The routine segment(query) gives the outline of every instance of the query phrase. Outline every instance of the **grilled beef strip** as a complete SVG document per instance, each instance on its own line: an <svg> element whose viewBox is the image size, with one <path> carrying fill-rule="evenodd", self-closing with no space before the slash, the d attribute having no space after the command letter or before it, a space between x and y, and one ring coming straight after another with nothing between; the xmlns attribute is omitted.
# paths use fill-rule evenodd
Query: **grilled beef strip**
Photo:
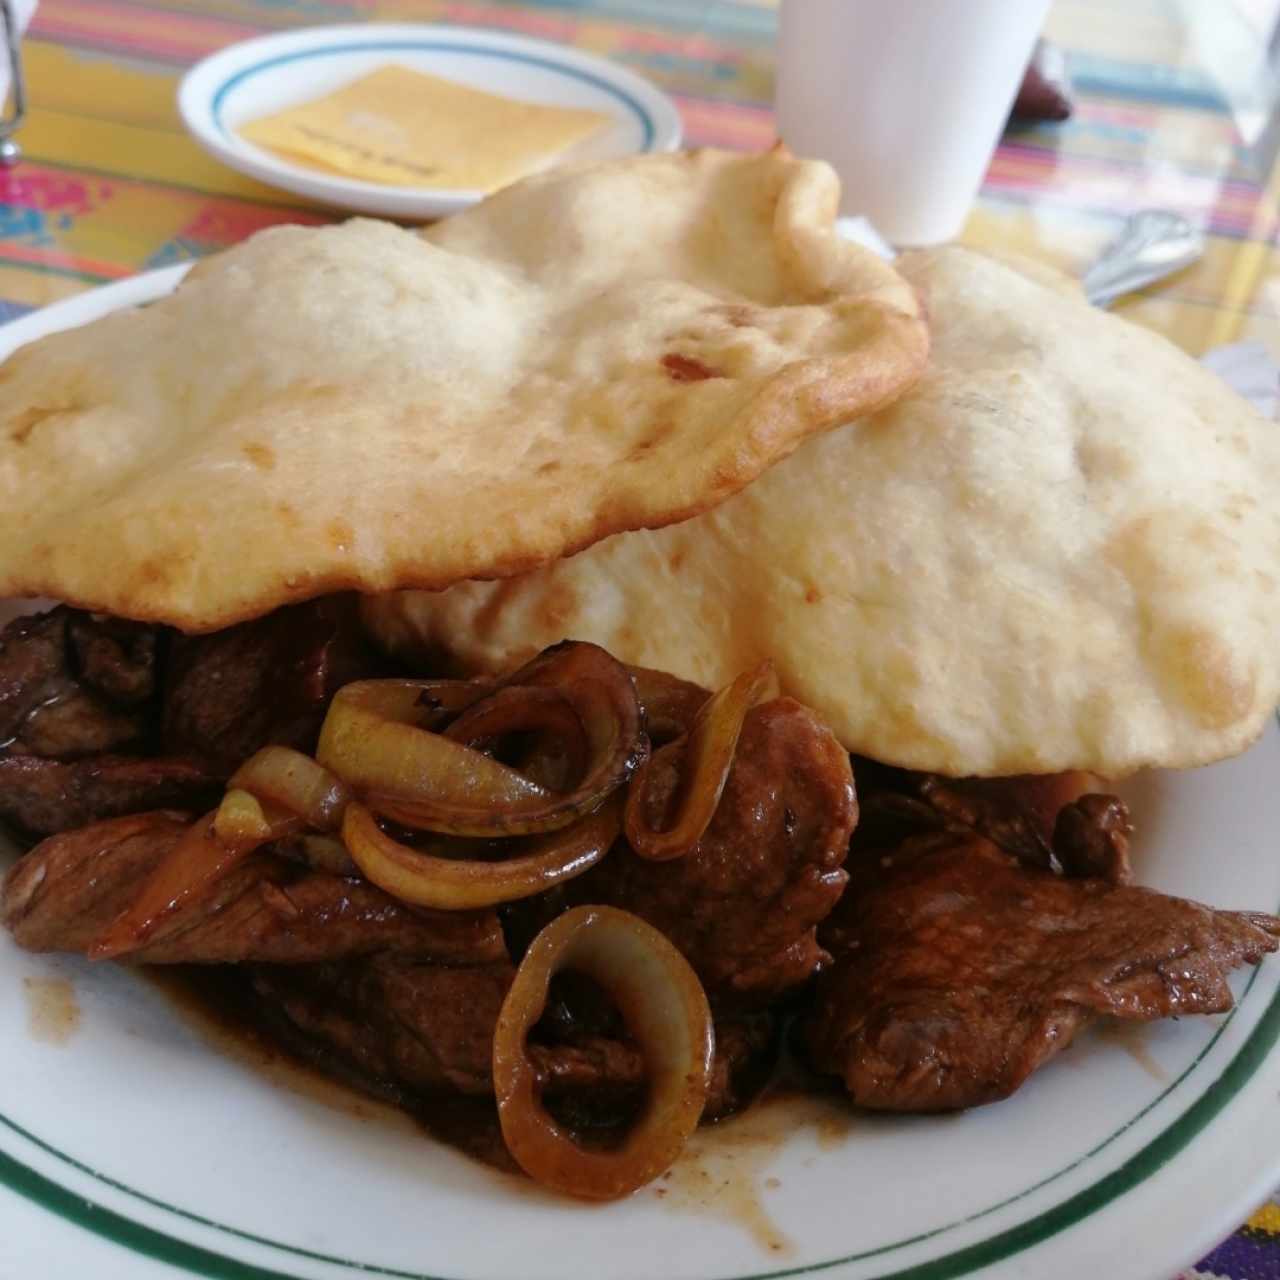
<svg viewBox="0 0 1280 1280"><path fill-rule="evenodd" d="M458 1092L469 1095L492 1095L492 1038L499 1011L515 971L507 963L452 969L396 956L382 956L364 960L286 968L255 966L251 979L256 998L269 1004L318 1049L338 1057L357 1077L395 1084L411 1093Z"/></svg>
<svg viewBox="0 0 1280 1280"><path fill-rule="evenodd" d="M492 1038L501 1005L515 972L511 965L448 969L401 955L385 954L336 964L253 968L252 989L269 1022L279 1028L279 1018L286 1018L288 1042L295 1052L341 1066L349 1077L382 1093L386 1085L417 1097L456 1093L483 1098L492 1097ZM647 1072L640 1049L623 1037L577 1030L569 1039L530 1040L528 1050L547 1098L603 1101L621 1110L634 1107L642 1096ZM756 1017L716 1019L716 1059L704 1118L716 1119L742 1106L776 1044L772 1019Z"/></svg>
<svg viewBox="0 0 1280 1280"><path fill-rule="evenodd" d="M894 848L865 852L850 864L851 889L821 934L837 958L819 981L805 1036L813 1061L821 1071L841 1077L854 1104L878 1110L928 1112L975 1106L1006 1097L1098 1015L1139 1021L1228 1010L1234 1001L1225 976L1239 964L1253 964L1280 945L1280 918L1255 913L1222 911L1126 884L1127 866L1117 834L1115 805L1094 800L1067 822L1095 824L1094 844L1108 851L1108 877L1072 878L1029 865L979 835L947 832L912 836Z"/></svg>
<svg viewBox="0 0 1280 1280"><path fill-rule="evenodd" d="M63 606L44 614L16 618L0 632L0 743L9 748L20 736L30 716L75 684L69 671L66 620L71 611Z"/></svg>
<svg viewBox="0 0 1280 1280"><path fill-rule="evenodd" d="M595 868L565 886L569 903L612 904L642 917L659 929L684 953L712 996L761 1002L806 983L829 958L816 940L815 928L838 902L847 878L841 867L858 813L848 755L814 714L789 698L778 698L748 713L719 807L698 845L683 857L662 863L641 859L620 841ZM679 755L667 751L654 758L647 793L649 824L660 829L670 822L683 765Z"/></svg>
<svg viewBox="0 0 1280 1280"><path fill-rule="evenodd" d="M162 808L205 810L216 804L224 789L224 780L193 760L107 755L67 762L30 755L0 755L0 817L33 836L72 832L97 821Z"/></svg>
<svg viewBox="0 0 1280 1280"><path fill-rule="evenodd" d="M93 616L62 605L46 613L16 619L0 632L0 747L13 754L73 759L143 744L153 735L158 631L155 627Z"/></svg>
<svg viewBox="0 0 1280 1280"><path fill-rule="evenodd" d="M386 662L375 653L360 625L356 597L339 595L277 610L267 616L206 635L175 637L164 679L163 741L166 752L196 759L226 778L262 746L275 742L309 752L314 746L328 703L339 687L354 680L387 674Z"/></svg>
<svg viewBox="0 0 1280 1280"><path fill-rule="evenodd" d="M1054 856L1066 876L1077 878L1099 878L1115 884L1127 884L1133 880L1129 856L1132 827L1127 807L1115 795L1087 794L1061 808L1056 816L1052 844Z"/></svg>
<svg viewBox="0 0 1280 1280"><path fill-rule="evenodd" d="M865 812L849 858L855 881L843 899L845 846L859 814L847 758L821 723L800 705L781 698L749 714L721 806L698 847L675 863L646 863L620 842L601 865L563 889L503 910L507 939L519 941L573 902L611 902L651 920L691 959L717 1007L717 1058L708 1118L739 1107L776 1043L774 1015L745 1011L800 988L827 965L803 1030L816 1065L843 1078L855 1103L887 1110L944 1110L1003 1098L1098 1014L1143 1019L1230 1008L1226 972L1278 947L1280 921L1260 914L1221 912L1128 886L1128 814L1114 797L1087 795L1088 776L956 781L855 762ZM41 843L11 871L0 890L0 916L22 946L37 950L85 950L130 900L191 819L183 813L135 810L212 805L225 776L267 741L311 748L331 694L349 680L387 672L363 639L351 600L334 596L206 637L185 638L64 608L10 625L0 641L0 814L37 833L84 827ZM496 913L432 913L403 906L341 866L318 871L277 855L286 849L258 852L129 958L140 963L245 965L261 1016L335 1070L402 1096L489 1099L492 1027L513 971ZM548 1097L574 1115L634 1107L643 1095L644 1060L621 1026L571 994L540 1023L529 1045ZM655 747L672 741L689 727L707 692L659 673L636 671ZM667 751L654 765L647 818L657 828L670 821L681 773L678 751ZM144 759L115 752L155 746L179 754Z"/></svg>
<svg viewBox="0 0 1280 1280"><path fill-rule="evenodd" d="M180 908L153 941L126 957L132 962L152 964L309 964L341 957L391 951L448 964L490 964L505 960L508 953L494 912L437 912L405 906L364 880L311 870L267 853L254 854L205 896ZM183 815L161 812L122 817L44 840L11 868L0 888L0 918L21 947L34 951L85 951L134 898L145 880L175 844L188 823Z"/></svg>
<svg viewBox="0 0 1280 1280"><path fill-rule="evenodd" d="M150 750L156 744L159 722L159 654L165 639L162 629L93 615L62 606L48 612L15 620L0 632L0 816L27 835L38 836L74 829L96 819L147 809L208 803L218 795L217 780L191 760L150 758L121 752Z"/></svg>
<svg viewBox="0 0 1280 1280"><path fill-rule="evenodd" d="M951 778L888 767L858 756L853 761L861 815L853 840L853 854L864 848L880 848L918 832L941 830L982 835L1006 851L1033 865L1055 867L1055 824L1060 810L1097 787L1099 778L1081 771L1050 775L1018 775L996 778Z"/></svg>
<svg viewBox="0 0 1280 1280"><path fill-rule="evenodd" d="M278 611L264 618L206 636L186 637L162 629L92 615L63 606L41 615L18 619L0 633L0 817L33 837L70 831L100 819L161 808L204 809L217 802L222 781L261 746L274 741L310 750L330 697L342 683L387 671L361 631L353 598L335 596Z"/></svg>

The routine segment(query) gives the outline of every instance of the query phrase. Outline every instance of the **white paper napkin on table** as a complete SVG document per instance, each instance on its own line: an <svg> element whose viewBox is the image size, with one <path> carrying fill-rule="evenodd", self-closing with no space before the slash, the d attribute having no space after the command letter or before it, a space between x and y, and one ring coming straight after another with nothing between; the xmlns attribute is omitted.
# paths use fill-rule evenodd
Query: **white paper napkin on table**
<svg viewBox="0 0 1280 1280"><path fill-rule="evenodd" d="M1255 405L1262 414L1273 421L1277 418L1280 407L1280 366L1261 342L1247 341L1218 348L1206 354L1201 362L1216 373L1235 390Z"/></svg>

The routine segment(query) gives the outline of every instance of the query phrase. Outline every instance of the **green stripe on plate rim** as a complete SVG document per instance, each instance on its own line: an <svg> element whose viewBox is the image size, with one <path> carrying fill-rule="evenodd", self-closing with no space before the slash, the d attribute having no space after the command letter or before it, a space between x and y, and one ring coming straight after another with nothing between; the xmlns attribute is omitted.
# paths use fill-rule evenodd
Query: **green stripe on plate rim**
<svg viewBox="0 0 1280 1280"><path fill-rule="evenodd" d="M651 150L656 137L656 125L648 110L626 90L605 78L552 57L449 40L371 40L336 44L279 55L241 69L222 82L212 95L210 110L215 125L226 139L233 139L222 119L222 110L227 95L244 80L283 64L350 53L408 50L455 53L521 63L546 69L589 84L618 100L636 116L643 131L642 151Z"/></svg>
<svg viewBox="0 0 1280 1280"><path fill-rule="evenodd" d="M1224 1108L1250 1080L1280 1036L1280 991L1279 987L1247 1040L1220 1074L1182 1115L1117 1169L1057 1205L1016 1226L944 1256L882 1276L880 1280L951 1280L1015 1255L1072 1226L1146 1180L1177 1156ZM193 1244L139 1222L73 1192L0 1151L0 1183L73 1224L135 1252L212 1280L304 1280L296 1274L262 1267ZM1190 1065L1140 1112L1077 1160L1018 1194L971 1216L893 1244L825 1261L736 1277L732 1280L776 1280L819 1272L890 1253L978 1220L1035 1192L1091 1159L1137 1123L1193 1073L1218 1042L1237 1012L1233 1009ZM441 1280L445 1278L315 1252L258 1236L174 1206L100 1173L51 1146L0 1113L0 1123L51 1156L108 1187L194 1223L301 1258L402 1280ZM1252 991L1260 970L1255 968L1237 1005L1237 1010Z"/></svg>

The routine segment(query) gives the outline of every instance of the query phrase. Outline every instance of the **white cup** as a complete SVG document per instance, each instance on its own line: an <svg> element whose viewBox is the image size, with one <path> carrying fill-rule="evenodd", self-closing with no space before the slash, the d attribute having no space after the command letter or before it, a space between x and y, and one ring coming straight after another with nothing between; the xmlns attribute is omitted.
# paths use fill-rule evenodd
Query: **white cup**
<svg viewBox="0 0 1280 1280"><path fill-rule="evenodd" d="M0 122L7 117L6 107L10 86L10 70L7 48L3 39L4 25L0 20ZM16 28L20 39L30 22L36 7L37 0L0 0L0 4L7 3L16 20Z"/></svg>
<svg viewBox="0 0 1280 1280"><path fill-rule="evenodd" d="M780 137L795 153L822 158L834 165L844 185L841 213L866 216L892 242L903 245L931 244L952 238L959 232L976 195L1047 13L1050 0L782 0L777 61L776 107Z"/></svg>

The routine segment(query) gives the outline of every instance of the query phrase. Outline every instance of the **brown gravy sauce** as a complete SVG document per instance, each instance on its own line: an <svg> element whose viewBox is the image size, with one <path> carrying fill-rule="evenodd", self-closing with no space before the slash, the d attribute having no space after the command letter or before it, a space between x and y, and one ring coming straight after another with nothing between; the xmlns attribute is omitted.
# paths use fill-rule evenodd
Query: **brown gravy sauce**
<svg viewBox="0 0 1280 1280"><path fill-rule="evenodd" d="M80 1024L81 1012L72 983L66 978L25 977L23 983L27 1002L29 1031L33 1039L53 1045L64 1045L71 1039Z"/></svg>
<svg viewBox="0 0 1280 1280"><path fill-rule="evenodd" d="M773 1091L739 1114L695 1132L675 1166L654 1184L653 1193L677 1211L698 1213L726 1220L746 1231L763 1250L779 1258L794 1253L795 1243L777 1224L769 1210L767 1193L781 1189L782 1180L768 1172L790 1138L809 1129L820 1149L827 1150L843 1145L857 1121L854 1112L837 1096L824 1093L804 1093L789 1085Z"/></svg>
<svg viewBox="0 0 1280 1280"><path fill-rule="evenodd" d="M819 1149L840 1147L856 1123L856 1116L837 1094L807 1092L790 1074L742 1113L696 1131L675 1166L641 1194L653 1195L674 1212L705 1214L737 1225L773 1257L786 1257L795 1245L771 1217L767 1196L783 1184L768 1171L791 1136L809 1129ZM484 1164L508 1188L536 1196L543 1193L515 1170L503 1144L492 1105L456 1102L427 1115L379 1099L333 1078L297 1056L260 1030L237 998L235 986L202 970L156 967L136 972L163 995L181 1019L212 1047L261 1072L272 1084L370 1124L387 1124L426 1133Z"/></svg>
<svg viewBox="0 0 1280 1280"><path fill-rule="evenodd" d="M1153 1056L1147 1046L1152 1024L1137 1022L1129 1022L1113 1019L1106 1019L1097 1026L1094 1033L1102 1039L1123 1049L1144 1072L1157 1082L1168 1083L1171 1075Z"/></svg>
<svg viewBox="0 0 1280 1280"><path fill-rule="evenodd" d="M206 973L177 966L138 967L133 973L163 995L182 1021L215 1050L256 1070L274 1085L362 1121L382 1123L412 1128L414 1121L399 1108L372 1097L323 1073L320 1069L286 1051L261 1031L237 1004L234 987Z"/></svg>
<svg viewBox="0 0 1280 1280"><path fill-rule="evenodd" d="M767 1113L778 1109L765 1103L713 1127L696 1131L674 1166L656 1182L653 1193L674 1210L724 1219L744 1229L763 1251L784 1256L795 1248L791 1240L777 1225L767 1209L764 1192L780 1185L777 1179L763 1177L785 1139Z"/></svg>

